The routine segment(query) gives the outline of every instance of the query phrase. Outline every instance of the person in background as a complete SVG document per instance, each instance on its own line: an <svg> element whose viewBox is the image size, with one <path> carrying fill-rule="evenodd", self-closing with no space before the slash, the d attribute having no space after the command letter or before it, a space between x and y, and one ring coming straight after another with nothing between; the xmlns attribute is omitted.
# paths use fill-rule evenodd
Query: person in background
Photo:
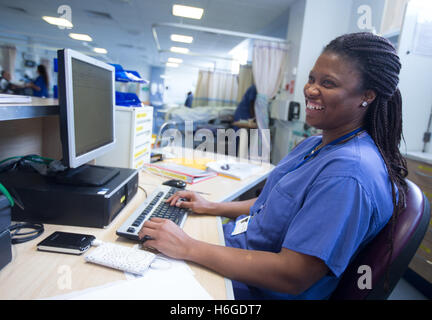
<svg viewBox="0 0 432 320"><path fill-rule="evenodd" d="M0 80L0 93L9 94L13 94L14 92L14 87L15 87L11 82L11 74L7 71L3 70L1 73Z"/></svg>
<svg viewBox="0 0 432 320"><path fill-rule="evenodd" d="M190 209L197 214L220 215L233 219L223 226L226 246L220 246L193 239L170 220L155 218L146 221L139 233L140 238L151 237L143 244L158 250L169 257L195 262L233 280L235 299L328 299L337 286L340 278L352 259L389 223L392 230L405 205L407 186L405 179L407 175L406 162L399 150L402 134L402 99L398 86L401 63L393 45L385 38L367 32L341 35L326 46L310 72L304 88L306 123L322 131L322 135L306 138L274 168L258 198L243 201L214 203L191 191L179 191L167 200L171 205ZM393 235L388 240L389 260L381 262L388 272L393 250Z"/></svg>
<svg viewBox="0 0 432 320"><path fill-rule="evenodd" d="M192 92L190 90L187 94L187 96L186 100L184 104L187 107L192 108L193 96Z"/></svg>
<svg viewBox="0 0 432 320"><path fill-rule="evenodd" d="M254 106L257 94L256 86L252 84L247 90L243 96L241 101L237 107L235 112L234 115L234 121L247 120L251 119L255 117L254 112Z"/></svg>
<svg viewBox="0 0 432 320"><path fill-rule="evenodd" d="M49 84L47 71L45 66L43 65L38 65L37 69L38 75L38 77L33 81L26 85L26 87L33 89L33 96L38 97L48 97L48 90Z"/></svg>

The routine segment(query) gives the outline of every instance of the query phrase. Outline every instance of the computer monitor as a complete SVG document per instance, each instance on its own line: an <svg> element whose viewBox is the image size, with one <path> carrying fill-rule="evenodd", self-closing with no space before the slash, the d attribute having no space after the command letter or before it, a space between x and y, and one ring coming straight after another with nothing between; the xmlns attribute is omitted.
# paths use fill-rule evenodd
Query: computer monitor
<svg viewBox="0 0 432 320"><path fill-rule="evenodd" d="M59 176L71 178L78 173L79 181L73 180L63 182L78 184L84 179L83 184L100 185L109 180L108 176L113 174L113 169L102 167L96 167L83 173L83 168L88 169L87 163L109 151L115 146L115 71L114 67L96 59L70 49L63 49L58 51L58 75L59 97L60 133L63 157L62 163L71 170ZM92 172L95 177L89 177Z"/></svg>

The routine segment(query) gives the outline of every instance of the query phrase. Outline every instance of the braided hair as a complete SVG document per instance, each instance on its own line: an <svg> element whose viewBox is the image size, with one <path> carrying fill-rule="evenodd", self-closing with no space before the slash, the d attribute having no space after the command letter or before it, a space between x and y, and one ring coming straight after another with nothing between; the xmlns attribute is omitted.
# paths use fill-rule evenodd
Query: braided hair
<svg viewBox="0 0 432 320"><path fill-rule="evenodd" d="M376 96L374 100L369 106L364 119L364 125L367 131L374 141L385 163L391 183L393 205L394 209L391 219L391 229L389 243L389 253L388 267L392 259L394 229L398 215L405 206L407 187L405 179L408 173L406 163L399 150L402 134L402 100L400 92L397 86L399 81L399 73L401 66L399 58L393 45L386 39L371 33L362 32L343 35L333 40L325 47L324 52L331 52L339 55L354 63L361 75L360 90L371 90L375 92ZM386 289L388 289L388 281L386 283ZM387 280L388 280L388 268L387 269Z"/></svg>

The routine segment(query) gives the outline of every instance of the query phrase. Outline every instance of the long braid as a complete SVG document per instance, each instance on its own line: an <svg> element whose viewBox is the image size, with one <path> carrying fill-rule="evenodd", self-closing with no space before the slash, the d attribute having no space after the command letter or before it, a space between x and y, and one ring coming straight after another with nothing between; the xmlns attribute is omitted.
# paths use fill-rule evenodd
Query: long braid
<svg viewBox="0 0 432 320"><path fill-rule="evenodd" d="M392 260L394 231L397 219L401 211L405 206L407 187L405 179L407 172L406 161L400 153L399 148L402 136L402 100L400 92L397 86L399 81L400 61L391 43L385 39L370 33L355 33L339 37L332 41L324 50L342 55L356 64L362 76L362 83L361 90L371 89L376 93L376 98L368 108L365 118L365 128L374 141L385 163L390 178L392 191L393 211L391 219L391 229L389 243L389 255L385 285L385 289L388 290L389 266Z"/></svg>

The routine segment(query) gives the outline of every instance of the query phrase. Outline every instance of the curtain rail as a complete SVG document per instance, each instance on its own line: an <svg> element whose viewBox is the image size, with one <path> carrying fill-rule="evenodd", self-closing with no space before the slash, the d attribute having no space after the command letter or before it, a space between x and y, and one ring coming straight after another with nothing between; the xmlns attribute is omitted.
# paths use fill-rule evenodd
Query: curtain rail
<svg viewBox="0 0 432 320"><path fill-rule="evenodd" d="M287 43L289 42L285 39L254 34L239 32L228 30L198 26L185 24L173 23L157 23L152 25L153 30L154 28L163 26L168 27L180 28L198 31L207 32L232 36L237 37L247 38L257 40L263 40L277 42Z"/></svg>
<svg viewBox="0 0 432 320"><path fill-rule="evenodd" d="M180 28L198 31L204 32L208 32L212 33L245 38L257 40L263 40L282 43L286 43L289 48L290 42L286 40L281 38L271 37L254 34L233 31L213 28L183 24L173 23L157 23L152 25L152 32L153 36L157 49L159 53L164 52L170 52L167 50L163 50L160 45L157 34L156 27L169 27ZM215 56L202 55L197 53L188 53L185 55L208 57L215 59L231 60L235 60L233 59L225 57Z"/></svg>

